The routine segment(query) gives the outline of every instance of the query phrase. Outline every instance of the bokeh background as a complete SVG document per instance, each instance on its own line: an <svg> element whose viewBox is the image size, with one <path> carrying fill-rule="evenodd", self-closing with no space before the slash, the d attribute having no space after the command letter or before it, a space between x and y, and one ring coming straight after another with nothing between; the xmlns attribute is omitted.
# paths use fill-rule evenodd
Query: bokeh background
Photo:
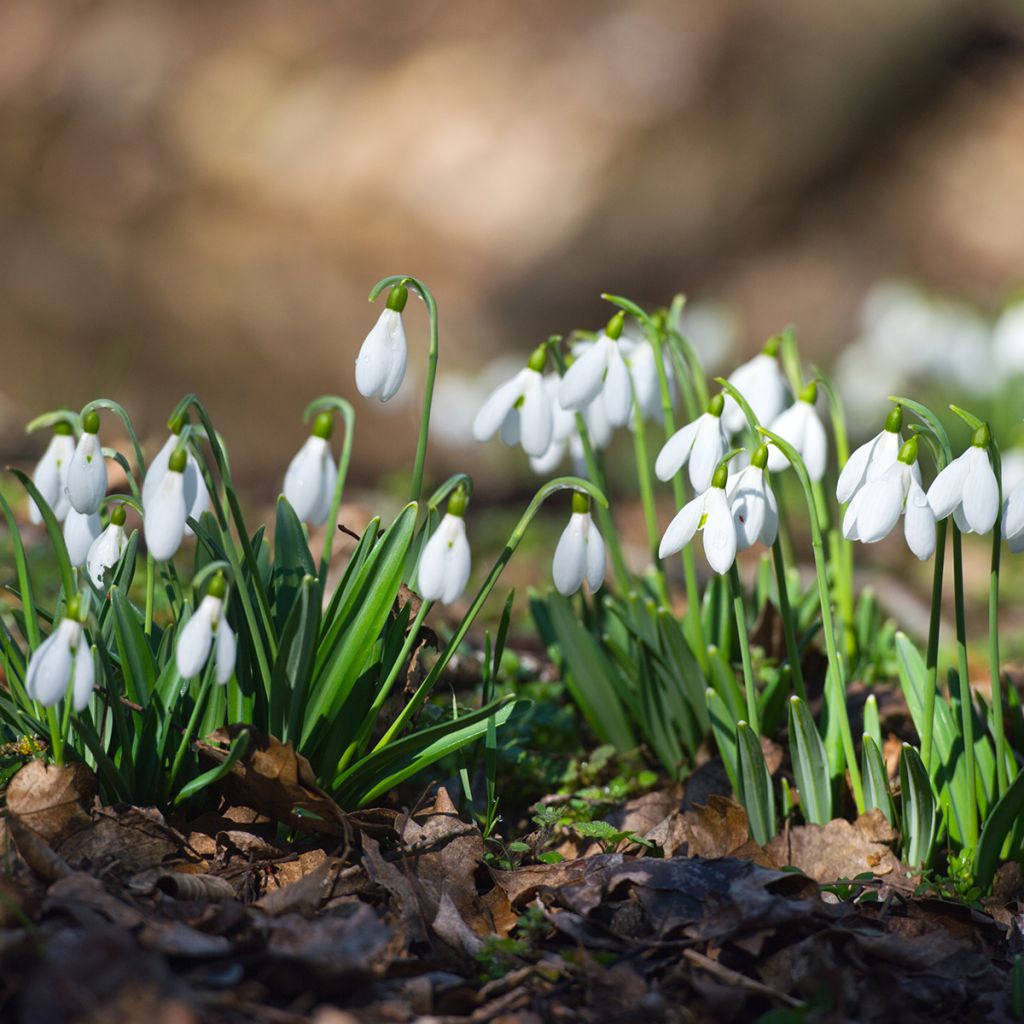
<svg viewBox="0 0 1024 1024"><path fill-rule="evenodd" d="M298 416L307 399L329 390L355 398L352 361L376 313L365 301L370 284L387 273L416 273L435 289L442 309L442 378L433 469L467 464L487 475L496 453L461 449L476 379L502 357L518 357L547 335L604 321L603 289L655 306L681 290L693 299L691 330L711 361L725 369L787 323L797 324L805 352L839 369L845 391L869 404L887 366L909 377L930 369L984 390L1000 313L1024 278L1024 8L1012 0L872 0L822 4L820 0L420 1L402 4L166 0L5 0L0 6L0 443L6 458L31 458L44 440L24 437L23 422L41 410L109 395L124 402L149 440L160 438L170 406L187 390L199 391L231 445L236 467L254 488L272 493L303 432ZM355 473L361 482L405 460L414 446L418 399L407 385L404 402L360 407ZM410 303L411 370L421 373L426 317Z"/></svg>

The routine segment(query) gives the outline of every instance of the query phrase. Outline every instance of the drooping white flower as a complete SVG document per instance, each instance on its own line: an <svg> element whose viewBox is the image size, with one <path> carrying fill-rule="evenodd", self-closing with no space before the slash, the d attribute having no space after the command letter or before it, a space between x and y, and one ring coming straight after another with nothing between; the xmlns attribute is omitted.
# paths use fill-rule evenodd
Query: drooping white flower
<svg viewBox="0 0 1024 1024"><path fill-rule="evenodd" d="M654 348L646 338L638 339L624 337L619 341L629 370L636 401L645 420L657 420L663 415L660 382L658 371L657 354ZM664 369L669 387L671 401L673 380L670 366L664 362Z"/></svg>
<svg viewBox="0 0 1024 1024"><path fill-rule="evenodd" d="M573 510L568 524L562 533L555 551L552 566L553 580L558 591L566 597L578 592L585 579L591 592L597 592L604 580L606 561L605 546L601 535L591 517L589 498L578 492L573 492Z"/></svg>
<svg viewBox="0 0 1024 1024"><path fill-rule="evenodd" d="M1001 528L1002 536L1013 553L1019 553L1024 552L1024 481L1021 481L1009 491L1004 502Z"/></svg>
<svg viewBox="0 0 1024 1024"><path fill-rule="evenodd" d="M888 415L883 430L853 452L842 469L837 482L836 495L838 501L845 504L850 501L861 487L885 473L896 461L903 442L900 432L902 421L902 410L897 405Z"/></svg>
<svg viewBox="0 0 1024 1024"><path fill-rule="evenodd" d="M76 568L85 565L92 545L103 529L99 513L83 514L78 512L73 508L69 508L63 527L63 535L70 562Z"/></svg>
<svg viewBox="0 0 1024 1024"><path fill-rule="evenodd" d="M145 541L150 552L156 561L166 561L172 558L180 546L185 534L187 510L184 488L184 472L187 464L185 452L177 447L170 457L167 471L163 476L145 508L143 523Z"/></svg>
<svg viewBox="0 0 1024 1024"><path fill-rule="evenodd" d="M59 522L64 520L70 507L70 502L66 492L69 466L76 447L70 424L60 420L55 426L53 436L33 472L33 482ZM38 524L42 522L42 516L34 500L29 499L29 517L32 522Z"/></svg>
<svg viewBox="0 0 1024 1024"><path fill-rule="evenodd" d="M992 341L993 357L997 369L1003 373L1014 374L1024 373L1024 300L1019 300L1005 308L994 327Z"/></svg>
<svg viewBox="0 0 1024 1024"><path fill-rule="evenodd" d="M941 471L936 477L928 491L927 498L936 519L944 519L952 513L957 526L962 532L987 533L992 529L1000 510L999 485L992 467L987 447L990 437L987 427L983 426L976 431L970 447Z"/></svg>
<svg viewBox="0 0 1024 1024"><path fill-rule="evenodd" d="M89 645L84 640L82 624L77 620L78 608L77 599L73 599L67 615L31 656L26 673L26 691L29 697L45 706L54 706L65 696L69 685L73 683L73 706L76 711L82 711L87 705L94 685L95 669Z"/></svg>
<svg viewBox="0 0 1024 1024"><path fill-rule="evenodd" d="M402 315L407 299L407 288L400 284L391 289L385 308L364 341L357 358L355 374L357 389L364 398L378 397L384 403L394 396L401 386L407 367L408 353Z"/></svg>
<svg viewBox="0 0 1024 1024"><path fill-rule="evenodd" d="M738 545L737 528L725 489L727 481L727 467L721 463L714 474L711 486L689 502L676 514L664 534L659 549L659 557L664 558L682 549L698 531L702 531L705 555L712 569L721 575L727 573L735 561Z"/></svg>
<svg viewBox="0 0 1024 1024"><path fill-rule="evenodd" d="M529 365L492 392L481 407L473 423L473 435L477 441L487 441L499 430L504 444L511 446L520 443L526 454L534 458L544 457L551 445L554 421L550 395L541 371L546 357L545 349L539 347L531 357Z"/></svg>
<svg viewBox="0 0 1024 1024"><path fill-rule="evenodd" d="M226 589L222 577L218 576L211 583L209 590L197 609L182 629L178 637L176 649L176 663L179 674L186 679L197 676L205 665L215 643L215 678L217 683L223 685L229 681L234 670L237 650L236 637L229 625L223 608Z"/></svg>
<svg viewBox="0 0 1024 1024"><path fill-rule="evenodd" d="M629 372L618 339L621 334L623 319L618 313L610 322L606 330L590 345L577 348L580 353L566 372L559 389L559 403L566 410L581 411L599 396L603 396L608 420L615 427L628 423L632 412L632 388Z"/></svg>
<svg viewBox="0 0 1024 1024"><path fill-rule="evenodd" d="M824 427L815 409L816 386L813 382L803 390L796 402L770 422L769 430L791 444L802 458L811 481L821 481L825 471L827 456L827 441ZM768 467L774 473L789 467L789 460L776 446L770 445Z"/></svg>
<svg viewBox="0 0 1024 1024"><path fill-rule="evenodd" d="M773 338L768 342L763 351L734 370L728 379L748 403L760 424L768 424L774 421L784 409L789 393L787 383L777 358L779 339ZM725 429L730 435L747 428L747 420L736 400L726 395L722 418Z"/></svg>
<svg viewBox="0 0 1024 1024"><path fill-rule="evenodd" d="M462 491L457 491L449 502L448 509L435 531L424 546L418 568L418 591L422 599L450 604L461 596L469 579L471 564L471 556L465 528L464 515L466 499Z"/></svg>
<svg viewBox="0 0 1024 1024"><path fill-rule="evenodd" d="M127 537L124 529L125 513L124 506L119 504L112 510L109 524L89 546L86 561L87 569L90 577L97 588L102 588L104 574L117 565L127 545Z"/></svg>
<svg viewBox="0 0 1024 1024"><path fill-rule="evenodd" d="M568 453L578 473L585 476L585 453L576 422L576 413L563 409L558 402L558 390L562 379L556 374L547 374L545 378L545 385L553 416L552 436L547 451L540 457L531 457L529 461L532 469L540 475L547 475L555 470ZM596 451L605 449L612 439L613 429L607 418L603 396L599 396L581 411L590 445Z"/></svg>
<svg viewBox="0 0 1024 1024"><path fill-rule="evenodd" d="M192 453L188 452L183 476L184 494L188 517L198 521L202 515L210 506L210 495L198 461ZM158 453L148 465L142 489L142 500L144 512L151 501L167 471L169 460L179 442L180 429L171 433ZM191 528L186 525L186 535L192 535Z"/></svg>
<svg viewBox="0 0 1024 1024"><path fill-rule="evenodd" d="M68 468L66 490L70 504L78 513L89 514L97 513L107 488L107 476L104 458L98 435L99 415L94 410L87 413L82 420L83 432L77 443Z"/></svg>
<svg viewBox="0 0 1024 1024"><path fill-rule="evenodd" d="M705 413L676 432L663 446L656 459L655 472L660 480L666 481L672 478L685 464L689 463L689 478L696 492L706 491L710 485L712 477L727 448L727 439L722 425L723 395L717 394L712 397Z"/></svg>
<svg viewBox="0 0 1024 1024"><path fill-rule="evenodd" d="M766 546L771 546L777 537L779 522L777 503L765 473L769 450L762 444L754 453L750 464L728 479L726 493L735 524L738 551L746 550L759 541Z"/></svg>
<svg viewBox="0 0 1024 1024"><path fill-rule="evenodd" d="M329 413L321 413L314 423L312 432L290 463L284 479L283 493L299 519L317 526L322 525L329 516L337 483L338 471L329 443L334 421Z"/></svg>
<svg viewBox="0 0 1024 1024"><path fill-rule="evenodd" d="M901 446L897 460L883 472L863 485L854 495L847 508L843 522L843 534L848 539L874 544L890 534L902 514L904 516L904 535L911 550L921 561L929 559L934 552L936 540L936 518L920 483L920 475L917 459L918 441L913 437Z"/></svg>

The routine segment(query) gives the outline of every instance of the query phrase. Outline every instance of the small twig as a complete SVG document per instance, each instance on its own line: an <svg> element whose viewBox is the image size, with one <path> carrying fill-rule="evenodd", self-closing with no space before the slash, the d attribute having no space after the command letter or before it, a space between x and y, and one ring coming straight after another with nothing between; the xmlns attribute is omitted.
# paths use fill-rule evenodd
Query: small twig
<svg viewBox="0 0 1024 1024"><path fill-rule="evenodd" d="M696 966L717 977L728 984L741 988L751 993L775 1000L793 1009L804 1007L803 1002L791 996L723 965L692 949L684 949L682 955Z"/></svg>

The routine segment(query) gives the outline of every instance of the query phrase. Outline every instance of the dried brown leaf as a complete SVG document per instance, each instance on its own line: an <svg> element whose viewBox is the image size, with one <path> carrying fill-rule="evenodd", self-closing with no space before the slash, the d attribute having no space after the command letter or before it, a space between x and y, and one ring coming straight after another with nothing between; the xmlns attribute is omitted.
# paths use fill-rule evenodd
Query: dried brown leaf
<svg viewBox="0 0 1024 1024"><path fill-rule="evenodd" d="M98 791L96 777L85 764L78 762L59 767L36 759L24 765L10 781L6 793L7 808L55 849L68 836L91 822L89 809Z"/></svg>

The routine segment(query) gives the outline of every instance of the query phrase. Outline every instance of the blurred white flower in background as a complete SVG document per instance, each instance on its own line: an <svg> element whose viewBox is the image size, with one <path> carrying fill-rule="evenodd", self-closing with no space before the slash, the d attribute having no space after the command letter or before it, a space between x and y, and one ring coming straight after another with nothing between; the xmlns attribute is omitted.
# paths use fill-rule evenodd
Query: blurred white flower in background
<svg viewBox="0 0 1024 1024"><path fill-rule="evenodd" d="M992 343L994 363L998 371L1008 374L1024 374L1024 300L1018 300L1005 308L994 326Z"/></svg>

